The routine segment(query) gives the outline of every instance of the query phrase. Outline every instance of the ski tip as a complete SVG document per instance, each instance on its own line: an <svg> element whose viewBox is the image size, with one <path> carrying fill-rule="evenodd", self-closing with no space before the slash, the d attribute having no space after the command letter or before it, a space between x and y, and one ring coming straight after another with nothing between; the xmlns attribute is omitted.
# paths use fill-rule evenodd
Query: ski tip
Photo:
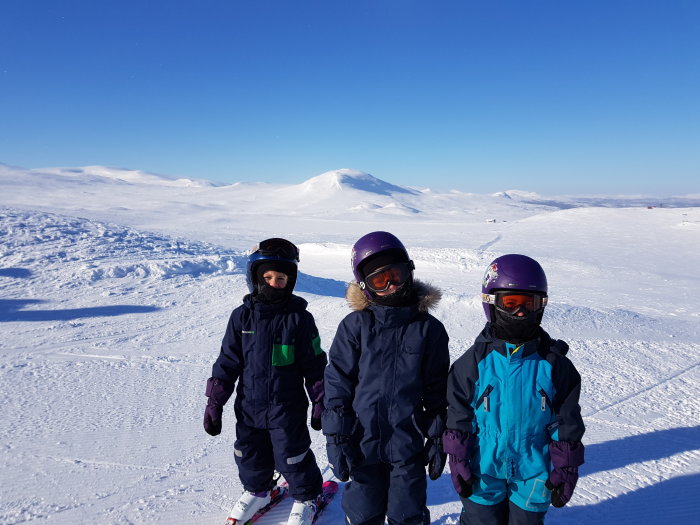
<svg viewBox="0 0 700 525"><path fill-rule="evenodd" d="M332 480L329 480L324 482L322 486L324 492L333 492L333 493L337 492L338 488L338 483Z"/></svg>

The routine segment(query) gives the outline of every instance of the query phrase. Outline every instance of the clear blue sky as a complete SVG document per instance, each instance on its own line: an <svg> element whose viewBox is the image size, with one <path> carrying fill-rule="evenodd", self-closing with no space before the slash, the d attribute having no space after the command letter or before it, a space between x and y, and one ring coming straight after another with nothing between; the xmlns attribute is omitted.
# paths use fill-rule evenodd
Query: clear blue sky
<svg viewBox="0 0 700 525"><path fill-rule="evenodd" d="M391 183L480 192L520 189L545 193L650 193L665 195L700 192L700 3L696 0L545 0L306 1L170 0L3 0L0 4L0 162L28 168L98 164L227 182L248 181L298 183L331 169L361 169Z"/></svg>

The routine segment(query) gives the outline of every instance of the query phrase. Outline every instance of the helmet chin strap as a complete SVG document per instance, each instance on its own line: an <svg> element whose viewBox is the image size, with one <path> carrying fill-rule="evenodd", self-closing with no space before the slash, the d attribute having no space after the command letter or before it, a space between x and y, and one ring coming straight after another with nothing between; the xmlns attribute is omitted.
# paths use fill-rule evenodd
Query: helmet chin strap
<svg viewBox="0 0 700 525"><path fill-rule="evenodd" d="M494 334L498 338L514 344L521 344L531 340L537 338L543 313L543 309L520 316L514 315L504 312L498 308L494 308L495 320L493 324Z"/></svg>

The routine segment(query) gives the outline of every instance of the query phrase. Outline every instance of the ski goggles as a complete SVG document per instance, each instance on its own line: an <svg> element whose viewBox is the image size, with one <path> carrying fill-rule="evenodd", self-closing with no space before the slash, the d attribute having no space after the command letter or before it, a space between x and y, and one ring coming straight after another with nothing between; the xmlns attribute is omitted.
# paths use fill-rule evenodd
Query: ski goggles
<svg viewBox="0 0 700 525"><path fill-rule="evenodd" d="M498 291L493 294L482 294L482 301L489 304L493 304L498 308L510 314L514 314L520 311L535 312L545 307L548 301L547 296L538 293L502 291Z"/></svg>
<svg viewBox="0 0 700 525"><path fill-rule="evenodd" d="M382 292L387 291L392 284L398 287L407 281L411 274L412 266L408 263L396 263L379 268L365 277L364 282L368 289L374 292Z"/></svg>
<svg viewBox="0 0 700 525"><path fill-rule="evenodd" d="M258 253L264 256L273 257L277 257L282 259L286 259L299 261L299 249L291 242L281 238L272 238L262 241L251 250L251 253Z"/></svg>

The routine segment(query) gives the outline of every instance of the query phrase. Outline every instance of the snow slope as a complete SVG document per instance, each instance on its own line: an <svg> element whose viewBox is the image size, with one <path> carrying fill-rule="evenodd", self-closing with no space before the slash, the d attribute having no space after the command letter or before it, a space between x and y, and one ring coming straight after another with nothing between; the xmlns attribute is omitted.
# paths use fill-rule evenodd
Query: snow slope
<svg viewBox="0 0 700 525"><path fill-rule="evenodd" d="M575 496L569 506L548 512L547 524L698 523L700 506L694 496L700 489L700 277L700 204L696 195L669 199L633 197L544 197L512 190L491 196L393 186L362 172L340 170L323 174L299 185L182 183L160 176L99 167L25 170L0 164L0 410L0 523L135 523L220 524L241 490L233 460L234 416L226 410L223 434L213 439L202 431L203 391L229 315L245 293L245 250L265 236L283 235L301 245L299 293L308 300L327 350L347 308L342 294L350 276L349 249L360 235L376 229L389 229L404 240L416 264L416 277L440 286L445 294L435 314L450 332L452 359L459 357L484 324L478 285L487 262L502 253L519 252L538 258L547 272L552 294L543 325L554 336L570 342L570 356L583 376L582 407L588 430L585 437L587 461ZM434 524L457 524L460 508L447 473L429 485L429 504ZM343 523L339 496L319 524ZM327 463L322 435L312 432L313 448L321 465Z"/></svg>

